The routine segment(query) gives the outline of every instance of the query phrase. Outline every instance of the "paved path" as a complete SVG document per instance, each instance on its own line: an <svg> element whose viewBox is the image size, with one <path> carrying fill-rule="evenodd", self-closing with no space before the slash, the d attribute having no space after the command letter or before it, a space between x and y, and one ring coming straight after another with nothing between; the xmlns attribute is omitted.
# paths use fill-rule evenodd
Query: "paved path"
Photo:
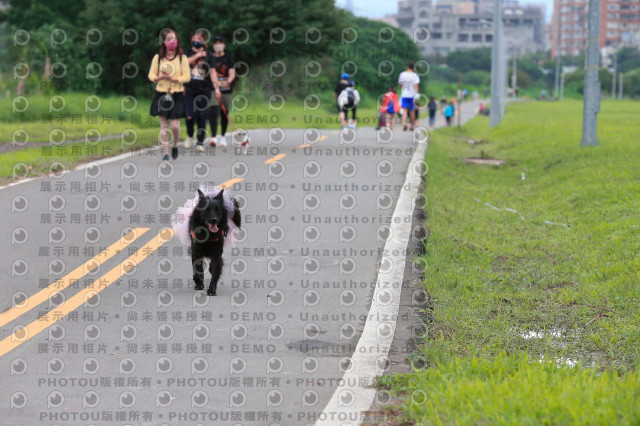
<svg viewBox="0 0 640 426"><path fill-rule="evenodd" d="M313 424L332 396L359 339L367 315L390 220L416 143L410 132L397 131L392 140L368 128L360 128L355 137L328 130L254 130L248 155L241 155L232 148L185 154L169 165L160 163L157 151L89 167L55 178L44 178L0 190L4 223L0 235L8 254L0 259L0 355L2 424L25 425L149 424L286 425ZM171 213L191 197L200 183L224 184L241 201L244 225L241 241L224 253L226 263L215 298L192 289L190 259L168 229ZM476 103L463 105L464 121L475 113Z"/></svg>

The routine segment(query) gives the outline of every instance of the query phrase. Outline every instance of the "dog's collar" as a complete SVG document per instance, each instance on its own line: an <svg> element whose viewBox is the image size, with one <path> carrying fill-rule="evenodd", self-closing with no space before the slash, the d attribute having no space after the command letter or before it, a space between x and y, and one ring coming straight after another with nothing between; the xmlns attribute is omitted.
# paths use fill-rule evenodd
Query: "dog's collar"
<svg viewBox="0 0 640 426"><path fill-rule="evenodd" d="M220 235L217 234L219 233L211 233L211 231L209 237L206 241L217 241L219 240L221 235L224 239L226 235L226 233L224 230L220 229L219 231ZM195 240L195 234L193 228L190 232L192 240Z"/></svg>

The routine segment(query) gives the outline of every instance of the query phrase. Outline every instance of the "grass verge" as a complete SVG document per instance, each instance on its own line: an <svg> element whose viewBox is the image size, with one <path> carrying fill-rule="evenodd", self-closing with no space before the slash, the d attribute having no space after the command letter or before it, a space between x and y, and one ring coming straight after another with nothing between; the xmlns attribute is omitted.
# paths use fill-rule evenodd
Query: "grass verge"
<svg viewBox="0 0 640 426"><path fill-rule="evenodd" d="M425 370L391 379L395 392L410 392L404 408L414 421L429 424L615 423L636 425L640 418L639 364L640 338L640 285L640 224L636 218L639 208L640 170L637 166L640 104L631 102L603 102L599 122L599 148L580 148L582 102L566 101L562 103L533 102L511 104L502 124L490 130L487 117L477 117L459 130L451 128L433 132L426 159L429 165L426 191L429 234L425 257L424 287L428 294L429 316L428 331L413 362ZM462 163L464 156L507 159L505 167L489 167ZM484 139L489 142L472 146L466 139ZM425 399L411 398L418 391Z"/></svg>
<svg viewBox="0 0 640 426"><path fill-rule="evenodd" d="M90 94L73 93L48 96L32 96L16 101L9 99L0 99L0 143L15 144L14 149L0 149L0 183L50 173L52 163L62 163L67 168L72 168L79 164L128 151L157 145L159 126L157 118L148 115L149 100L135 100L132 96L99 98ZM340 129L340 123L332 101L326 99L319 104L306 104L298 100L270 103L261 99L243 96L236 104L236 110L231 112L231 118L236 127L248 130L264 128L299 128ZM364 105L358 109L358 126L374 126L378 123L375 107ZM181 139L186 138L186 126L182 120ZM11 113L14 108L24 112ZM124 142L120 139L124 133ZM207 137L210 132L207 126ZM106 140L98 140L100 136Z"/></svg>

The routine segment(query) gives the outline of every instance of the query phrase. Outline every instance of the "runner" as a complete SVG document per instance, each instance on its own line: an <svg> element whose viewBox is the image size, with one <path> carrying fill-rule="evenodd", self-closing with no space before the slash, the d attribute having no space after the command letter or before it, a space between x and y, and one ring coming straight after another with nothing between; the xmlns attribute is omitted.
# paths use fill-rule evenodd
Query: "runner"
<svg viewBox="0 0 640 426"><path fill-rule="evenodd" d="M410 129L413 130L415 125L415 104L414 97L418 94L419 88L420 78L414 71L415 65L415 61L410 61L407 65L407 70L400 73L398 81L402 88L401 95L402 119L403 130L407 130L407 114L409 114L411 127Z"/></svg>
<svg viewBox="0 0 640 426"><path fill-rule="evenodd" d="M355 87L355 83L353 81L349 81L347 87L342 91L338 97L338 104L340 108L340 113L342 128L348 127L354 130L356 129L356 113L357 105L361 99L358 91ZM352 113L352 117L350 121L348 121L348 114L350 110Z"/></svg>
<svg viewBox="0 0 640 426"><path fill-rule="evenodd" d="M345 115L342 110L341 106L339 104L338 99L340 95L348 86L348 80L349 76L347 73L343 73L338 83L337 83L333 93L336 104L338 110L340 123L341 123L343 128L346 126L344 124L345 120Z"/></svg>

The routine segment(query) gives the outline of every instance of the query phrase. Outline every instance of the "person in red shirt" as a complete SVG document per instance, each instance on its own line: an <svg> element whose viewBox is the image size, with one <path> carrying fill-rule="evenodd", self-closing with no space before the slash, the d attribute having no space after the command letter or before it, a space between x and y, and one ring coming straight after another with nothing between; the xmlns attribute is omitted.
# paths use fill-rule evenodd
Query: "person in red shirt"
<svg viewBox="0 0 640 426"><path fill-rule="evenodd" d="M393 129L395 122L395 114L400 111L400 105L396 88L392 86L390 87L388 92L383 95L382 104L380 110L380 112L385 118L386 127L389 129Z"/></svg>

